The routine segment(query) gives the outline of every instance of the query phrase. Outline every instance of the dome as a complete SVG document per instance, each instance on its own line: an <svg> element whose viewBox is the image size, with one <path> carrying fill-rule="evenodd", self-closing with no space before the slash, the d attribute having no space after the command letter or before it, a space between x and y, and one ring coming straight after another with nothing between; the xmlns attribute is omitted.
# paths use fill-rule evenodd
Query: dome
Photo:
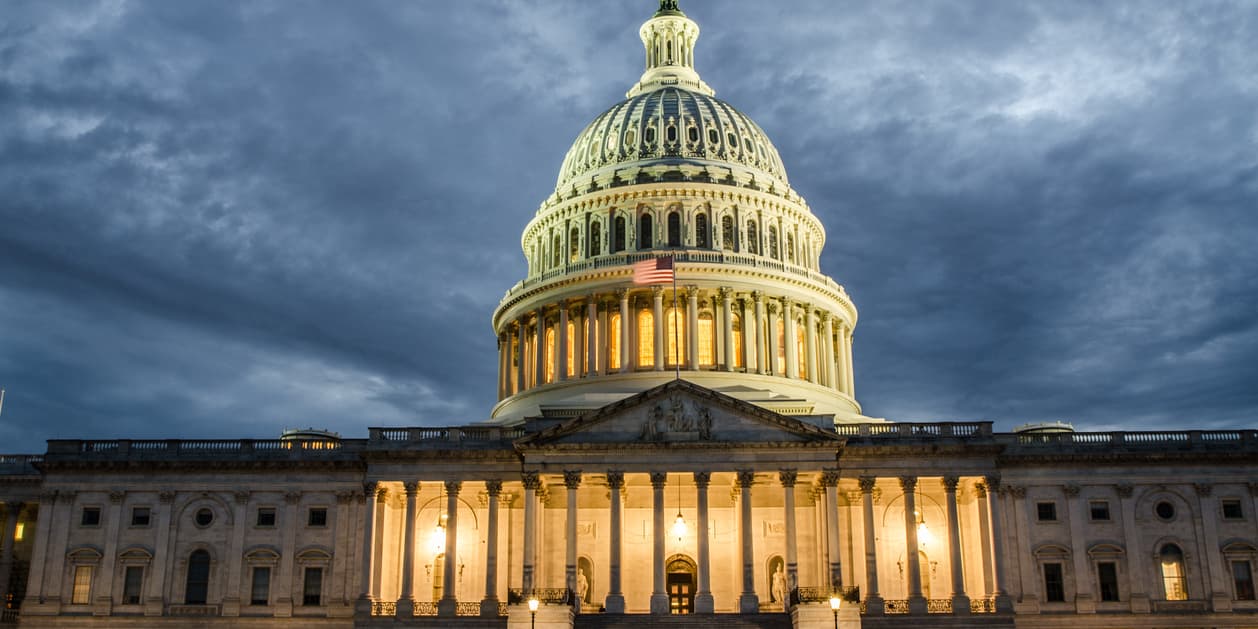
<svg viewBox="0 0 1258 629"><path fill-rule="evenodd" d="M762 189L775 188L782 192L790 187L778 152L762 129L747 116L729 104L711 95L678 87L661 87L655 90L638 93L615 105L599 116L582 131L568 152L559 175L556 192L561 195L573 187L580 192L596 181L630 183L644 170L655 169L685 173L687 179L698 176L717 183L750 177Z"/></svg>

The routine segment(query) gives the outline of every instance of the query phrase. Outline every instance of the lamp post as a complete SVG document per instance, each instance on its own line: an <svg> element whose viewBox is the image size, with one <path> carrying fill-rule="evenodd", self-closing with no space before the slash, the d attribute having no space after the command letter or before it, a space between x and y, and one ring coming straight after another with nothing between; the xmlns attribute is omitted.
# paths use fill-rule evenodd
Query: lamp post
<svg viewBox="0 0 1258 629"><path fill-rule="evenodd" d="M531 629L535 629L536 616L539 606L539 600L535 597L531 597L528 601L528 605L531 615Z"/></svg>
<svg viewBox="0 0 1258 629"><path fill-rule="evenodd" d="M833 613L834 621L834 629L838 629L838 615L841 604L841 600L837 594L831 597L829 601Z"/></svg>

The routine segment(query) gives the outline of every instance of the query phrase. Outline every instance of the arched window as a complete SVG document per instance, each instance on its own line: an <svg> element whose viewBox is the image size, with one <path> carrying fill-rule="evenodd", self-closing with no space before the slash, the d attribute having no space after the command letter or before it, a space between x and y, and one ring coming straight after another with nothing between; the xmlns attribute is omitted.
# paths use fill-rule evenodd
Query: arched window
<svg viewBox="0 0 1258 629"><path fill-rule="evenodd" d="M784 321L781 317L777 317L775 321L775 328L774 332L777 340L774 372L778 375L785 375L786 371L785 332Z"/></svg>
<svg viewBox="0 0 1258 629"><path fill-rule="evenodd" d="M732 313L731 318L733 341L733 350L734 354L732 362L735 368L741 368L745 366L744 338L742 324L742 317L737 313Z"/></svg>
<svg viewBox="0 0 1258 629"><path fill-rule="evenodd" d="M796 263L796 259L793 235L788 232L785 237L785 246L788 262L793 264Z"/></svg>
<svg viewBox="0 0 1258 629"><path fill-rule="evenodd" d="M593 257L596 256L601 255L601 222L592 222L590 226L589 256Z"/></svg>
<svg viewBox="0 0 1258 629"><path fill-rule="evenodd" d="M643 214L640 218L639 222L638 245L638 249L642 250L651 249L653 242L653 222L650 214Z"/></svg>
<svg viewBox="0 0 1258 629"><path fill-rule="evenodd" d="M768 238L769 256L774 259L779 259L778 236L776 226L771 225L768 229Z"/></svg>
<svg viewBox="0 0 1258 629"><path fill-rule="evenodd" d="M721 221L722 225L722 248L726 250L734 250L734 243L735 239L733 221L732 217L728 216L724 216Z"/></svg>
<svg viewBox="0 0 1258 629"><path fill-rule="evenodd" d="M746 250L752 254L759 254L758 230L755 221L749 221L747 225L747 237Z"/></svg>
<svg viewBox="0 0 1258 629"><path fill-rule="evenodd" d="M796 340L798 372L800 379L808 379L807 366L806 343L806 328L804 322L797 322L796 329Z"/></svg>
<svg viewBox="0 0 1258 629"><path fill-rule="evenodd" d="M1182 551L1176 544L1164 544L1160 550L1160 567L1166 600L1188 600L1184 562L1184 556Z"/></svg>
<svg viewBox="0 0 1258 629"><path fill-rule="evenodd" d="M674 366L683 362L685 356L686 334L683 314L680 308L669 308L665 316L667 324L665 344L667 348L666 354L667 358L666 366Z"/></svg>
<svg viewBox="0 0 1258 629"><path fill-rule="evenodd" d="M556 378L556 372L555 357L556 351L555 332L554 328L547 328L545 334L545 354L544 358L545 366L545 383L555 382Z"/></svg>
<svg viewBox="0 0 1258 629"><path fill-rule="evenodd" d="M552 248L552 260L551 264L552 268L561 266L562 260L562 254L563 248L560 234L556 233L553 237Z"/></svg>
<svg viewBox="0 0 1258 629"><path fill-rule="evenodd" d="M710 243L708 219L706 213L698 213L695 219L696 243L696 247L701 248L710 248Z"/></svg>
<svg viewBox="0 0 1258 629"><path fill-rule="evenodd" d="M204 550L196 550L190 554L188 559L184 603L190 605L203 605L207 603L210 566L211 561L209 553Z"/></svg>
<svg viewBox="0 0 1258 629"><path fill-rule="evenodd" d="M638 332L637 336L638 354L638 368L653 367L655 363L654 350L654 323L653 314L650 309L641 309L638 315Z"/></svg>
<svg viewBox="0 0 1258 629"><path fill-rule="evenodd" d="M626 222L623 216L615 217L613 235L613 253L624 251L626 247Z"/></svg>
<svg viewBox="0 0 1258 629"><path fill-rule="evenodd" d="M669 247L680 247L682 239L681 236L680 213L676 211L671 211L667 217L667 242Z"/></svg>
<svg viewBox="0 0 1258 629"><path fill-rule="evenodd" d="M575 371L577 360L575 349L576 343L576 329L574 321L570 319L567 323L566 346L566 377L574 377Z"/></svg>
<svg viewBox="0 0 1258 629"><path fill-rule="evenodd" d="M579 256L580 234L578 228L574 227L570 229L569 238L569 249L568 262L575 262Z"/></svg>
<svg viewBox="0 0 1258 629"><path fill-rule="evenodd" d="M608 361L608 368L614 370L619 370L621 367L620 352L621 338L621 320L619 312L615 312L610 315L608 319L608 346L609 350Z"/></svg>
<svg viewBox="0 0 1258 629"><path fill-rule="evenodd" d="M714 366L716 362L715 351L715 335L713 315L709 312L702 312L698 318L698 341L699 363L701 367L710 367Z"/></svg>

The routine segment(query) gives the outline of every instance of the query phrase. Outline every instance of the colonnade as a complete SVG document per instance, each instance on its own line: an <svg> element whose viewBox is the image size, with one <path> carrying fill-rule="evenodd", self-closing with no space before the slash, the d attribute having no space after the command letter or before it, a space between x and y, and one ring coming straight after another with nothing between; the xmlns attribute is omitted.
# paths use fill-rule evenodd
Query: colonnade
<svg viewBox="0 0 1258 629"><path fill-rule="evenodd" d="M737 607L742 614L760 613L760 603L755 586L756 538L752 507L753 492L781 490L785 535L785 574L787 589L800 588L795 488L802 475L812 478L824 499L824 544L818 542L813 559L826 566L829 582L815 585L836 592L842 585L838 470L776 470L776 488L759 485L756 470L736 468L733 472L740 575ZM996 606L1008 605L1004 554L998 542L1002 539L998 476L990 475L975 489L987 502L978 507L981 532L983 570L992 569L995 581L981 597L996 599ZM610 530L604 608L607 613L625 613L626 603L623 588L622 557L625 472L612 470L600 473L608 490ZM692 471L698 530L696 537L694 613L713 613L717 608L711 584L712 564L709 531L712 471ZM652 534L650 613L670 614L666 579L665 548L667 512L665 508L666 472L648 472L652 495ZM520 480L523 490L523 534L519 584L526 593L538 589L538 562L545 539L539 538L539 492L545 488L539 472L523 472ZM926 614L928 601L923 595L918 554L918 521L915 500L918 477L907 475L897 479L903 494L907 600L898 602L911 614ZM375 496L376 507L364 510L363 565L359 605L369 611L381 574L382 511L387 495L376 482L366 484L367 496ZM499 614L498 547L501 479L485 481L485 583L479 612L486 617ZM864 536L865 600L869 614L883 614L884 601L880 592L874 506L875 476L858 477ZM966 590L957 497L959 476L944 476L953 614L968 614L972 610ZM462 481L444 481L445 505L444 588L437 606L438 616L454 616L459 611L455 588L458 544L457 508ZM413 579L415 574L417 482L406 480L400 594L394 611L400 619L414 615ZM580 470L564 470L562 476L566 497L563 585L568 591L577 591L578 544L577 528L579 513L577 492L586 478Z"/></svg>
<svg viewBox="0 0 1258 629"><path fill-rule="evenodd" d="M731 287L703 290L696 286L680 287L676 293L661 286L637 289L618 289L612 294L590 294L583 298L540 306L503 325L499 333L498 396L500 400L542 385L619 373L680 369L754 373L805 380L855 397L852 363L852 326L843 316L791 298L766 296L762 291L738 292Z"/></svg>

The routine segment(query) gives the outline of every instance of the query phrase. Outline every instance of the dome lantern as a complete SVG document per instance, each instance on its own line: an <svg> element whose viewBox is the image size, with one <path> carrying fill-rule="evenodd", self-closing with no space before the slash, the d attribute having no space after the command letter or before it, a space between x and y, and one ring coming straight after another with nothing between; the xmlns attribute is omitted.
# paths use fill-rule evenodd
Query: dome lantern
<svg viewBox="0 0 1258 629"><path fill-rule="evenodd" d="M638 83L626 93L626 97L631 98L636 95L668 86L677 86L710 96L716 94L699 76L694 69L693 51L700 32L699 26L679 9L677 0L661 0L659 10L640 28L640 35L646 51L646 68Z"/></svg>

